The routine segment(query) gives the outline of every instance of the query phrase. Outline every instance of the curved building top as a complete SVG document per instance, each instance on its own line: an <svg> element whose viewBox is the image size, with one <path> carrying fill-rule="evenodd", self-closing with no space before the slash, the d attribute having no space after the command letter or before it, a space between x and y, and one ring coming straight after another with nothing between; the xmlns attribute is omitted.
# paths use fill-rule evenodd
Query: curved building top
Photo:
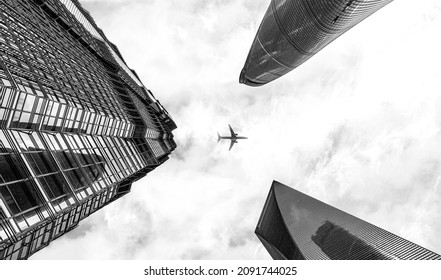
<svg viewBox="0 0 441 280"><path fill-rule="evenodd" d="M286 74L300 65L342 34L393 0L336 0L332 1L326 0L272 0L267 10L253 42L239 79L241 83L251 86L260 86L272 81Z"/></svg>
<svg viewBox="0 0 441 280"><path fill-rule="evenodd" d="M373 259L377 260L388 259L441 259L440 255L367 222L298 191L274 181L256 229L256 234L270 254L275 259L331 259L335 260L348 259Z"/></svg>

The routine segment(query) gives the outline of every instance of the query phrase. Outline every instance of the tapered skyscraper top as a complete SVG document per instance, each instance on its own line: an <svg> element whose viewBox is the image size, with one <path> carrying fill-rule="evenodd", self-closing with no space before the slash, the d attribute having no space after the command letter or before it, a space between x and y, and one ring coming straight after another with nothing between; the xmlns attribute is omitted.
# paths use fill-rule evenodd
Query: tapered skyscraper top
<svg viewBox="0 0 441 280"><path fill-rule="evenodd" d="M274 259L350 259L354 260L363 259L385 260L390 259L441 259L440 255L349 214L277 182L273 182L271 189L260 218L255 232L267 250Z"/></svg>
<svg viewBox="0 0 441 280"><path fill-rule="evenodd" d="M379 9L393 0L271 0L270 5L263 19L252 45L240 76L240 83L252 86L259 86L272 81L284 75L300 65L342 34Z"/></svg>

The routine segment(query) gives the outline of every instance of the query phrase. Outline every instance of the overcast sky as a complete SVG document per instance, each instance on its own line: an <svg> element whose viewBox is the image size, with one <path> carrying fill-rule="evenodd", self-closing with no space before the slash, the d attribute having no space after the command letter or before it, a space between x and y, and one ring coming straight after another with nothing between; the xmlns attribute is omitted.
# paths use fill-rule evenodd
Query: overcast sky
<svg viewBox="0 0 441 280"><path fill-rule="evenodd" d="M269 0L81 0L108 38L117 45L128 64L168 110L178 125L174 133L178 148L167 162L134 185L131 193L83 221L79 227L35 255L31 259L270 259L268 254L253 233L272 181L277 180L436 252L441 253L441 94L441 38L441 4L439 0L396 0L342 36L297 69L276 81L260 88L251 88L238 84L238 77ZM250 139L239 142L229 153L227 141L216 144L216 131L228 135L228 124Z"/></svg>

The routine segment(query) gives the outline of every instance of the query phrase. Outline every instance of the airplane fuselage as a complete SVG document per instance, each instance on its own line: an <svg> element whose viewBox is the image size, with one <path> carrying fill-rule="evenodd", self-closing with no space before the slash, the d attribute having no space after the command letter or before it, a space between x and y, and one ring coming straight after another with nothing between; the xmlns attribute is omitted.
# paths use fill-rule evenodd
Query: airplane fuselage
<svg viewBox="0 0 441 280"><path fill-rule="evenodd" d="M248 139L247 137L239 136L238 135L238 134L234 132L230 125L229 126L230 131L231 135L232 136L220 136L218 132L218 142L222 139L226 139L231 141L230 147L229 149L230 151L234 144L234 143L238 143L237 140L244 139Z"/></svg>
<svg viewBox="0 0 441 280"><path fill-rule="evenodd" d="M233 141L235 140L244 139L248 139L247 137L237 136L238 137L233 137L221 136L220 139L224 139L233 140Z"/></svg>

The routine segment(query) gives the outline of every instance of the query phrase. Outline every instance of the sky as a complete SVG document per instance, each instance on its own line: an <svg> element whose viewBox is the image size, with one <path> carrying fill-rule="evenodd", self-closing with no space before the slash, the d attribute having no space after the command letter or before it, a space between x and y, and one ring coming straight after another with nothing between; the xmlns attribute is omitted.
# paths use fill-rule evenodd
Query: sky
<svg viewBox="0 0 441 280"><path fill-rule="evenodd" d="M131 259L171 260L188 259L270 259L269 255L253 233L272 182L276 180L436 252L441 253L441 96L440 48L441 3L436 0L415 1L409 0L394 1L343 35L294 71L263 87L251 88L238 83L239 75L258 27L269 4L270 0L81 0L82 4L91 14L110 40L117 45L126 61L169 112L179 127L174 133L178 147L167 162L133 185L131 193L82 221L78 228L53 242L50 246L35 254L31 259ZM237 133L250 137L235 145L230 153L228 141L217 143L217 132L227 136L230 123Z"/></svg>

